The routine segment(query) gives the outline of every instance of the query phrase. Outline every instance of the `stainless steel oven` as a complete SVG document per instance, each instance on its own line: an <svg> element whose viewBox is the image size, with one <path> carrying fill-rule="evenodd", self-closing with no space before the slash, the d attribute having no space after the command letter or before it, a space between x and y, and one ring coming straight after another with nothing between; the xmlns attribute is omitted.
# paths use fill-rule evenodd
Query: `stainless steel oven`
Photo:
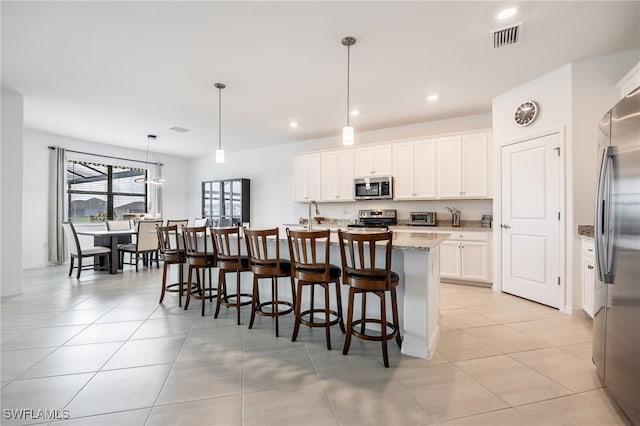
<svg viewBox="0 0 640 426"><path fill-rule="evenodd" d="M354 181L354 199L359 200L393 199L393 178L390 176L381 176L379 177L372 177L356 178Z"/></svg>

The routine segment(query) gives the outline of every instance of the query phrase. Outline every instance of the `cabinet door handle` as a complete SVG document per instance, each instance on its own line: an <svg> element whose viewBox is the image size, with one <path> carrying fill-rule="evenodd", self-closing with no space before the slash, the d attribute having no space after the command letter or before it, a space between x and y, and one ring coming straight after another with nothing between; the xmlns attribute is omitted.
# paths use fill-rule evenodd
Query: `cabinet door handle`
<svg viewBox="0 0 640 426"><path fill-rule="evenodd" d="M588 249L589 252L593 252L593 249Z"/></svg>
<svg viewBox="0 0 640 426"><path fill-rule="evenodd" d="M594 269L594 266L591 265L587 265L587 268L590 270Z"/></svg>
<svg viewBox="0 0 640 426"><path fill-rule="evenodd" d="M501 224L501 227L505 229L509 229L511 228L510 226L505 224Z"/></svg>

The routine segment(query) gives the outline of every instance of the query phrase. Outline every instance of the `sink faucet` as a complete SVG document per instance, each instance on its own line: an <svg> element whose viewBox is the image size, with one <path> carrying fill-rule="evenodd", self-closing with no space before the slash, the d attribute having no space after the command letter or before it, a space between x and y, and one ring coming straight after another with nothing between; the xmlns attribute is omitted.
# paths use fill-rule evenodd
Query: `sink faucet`
<svg viewBox="0 0 640 426"><path fill-rule="evenodd" d="M316 215L320 214L318 206L316 201L314 200L313 200L309 202L308 209L308 231L312 231L312 211L311 209L312 205L315 206L315 211Z"/></svg>

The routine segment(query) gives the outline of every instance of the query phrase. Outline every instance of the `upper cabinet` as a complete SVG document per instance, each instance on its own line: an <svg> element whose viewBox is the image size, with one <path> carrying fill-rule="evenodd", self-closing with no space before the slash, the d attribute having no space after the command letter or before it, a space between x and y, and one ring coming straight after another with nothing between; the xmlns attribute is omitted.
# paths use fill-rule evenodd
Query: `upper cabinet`
<svg viewBox="0 0 640 426"><path fill-rule="evenodd" d="M439 139L437 152L438 164L438 198L486 198L490 196L489 163L489 142L487 133L458 136L454 136Z"/></svg>
<svg viewBox="0 0 640 426"><path fill-rule="evenodd" d="M312 200L328 202L353 201L354 178L373 176L394 176L394 200L407 200L460 199L460 198L479 199L491 198L491 154L490 131L466 134L362 147L295 156L293 160L293 176L294 202L308 202Z"/></svg>
<svg viewBox="0 0 640 426"><path fill-rule="evenodd" d="M353 201L354 173L354 150L343 150L339 151L326 152L321 154L321 179L322 201Z"/></svg>
<svg viewBox="0 0 640 426"><path fill-rule="evenodd" d="M437 198L436 183L437 174L436 157L437 139L430 140L393 144L393 150L394 198L399 200L420 199L432 199Z"/></svg>
<svg viewBox="0 0 640 426"><path fill-rule="evenodd" d="M392 175L392 165L391 156L392 150L391 145L379 145L375 146L365 147L355 149L355 170L354 177L379 176L387 176Z"/></svg>
<svg viewBox="0 0 640 426"><path fill-rule="evenodd" d="M320 154L311 154L307 155L293 157L293 183L294 201L305 202L315 200L320 200L321 194L321 180L320 176L321 170L321 158Z"/></svg>

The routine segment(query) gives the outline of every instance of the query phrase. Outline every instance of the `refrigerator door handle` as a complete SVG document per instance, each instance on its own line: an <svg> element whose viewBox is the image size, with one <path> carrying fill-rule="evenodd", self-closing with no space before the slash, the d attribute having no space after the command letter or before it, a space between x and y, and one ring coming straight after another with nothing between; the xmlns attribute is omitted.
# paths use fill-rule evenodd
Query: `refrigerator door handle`
<svg viewBox="0 0 640 426"><path fill-rule="evenodd" d="M608 171L611 158L613 154L613 146L607 146L604 150L602 160L599 171L596 195L596 206L595 217L594 236L596 253L595 257L598 274L600 281L608 284L612 284L612 277L608 269L609 263L606 258L606 247L604 234L608 227L605 223L605 212L609 210L607 204L611 195L608 193L605 200L605 194Z"/></svg>

